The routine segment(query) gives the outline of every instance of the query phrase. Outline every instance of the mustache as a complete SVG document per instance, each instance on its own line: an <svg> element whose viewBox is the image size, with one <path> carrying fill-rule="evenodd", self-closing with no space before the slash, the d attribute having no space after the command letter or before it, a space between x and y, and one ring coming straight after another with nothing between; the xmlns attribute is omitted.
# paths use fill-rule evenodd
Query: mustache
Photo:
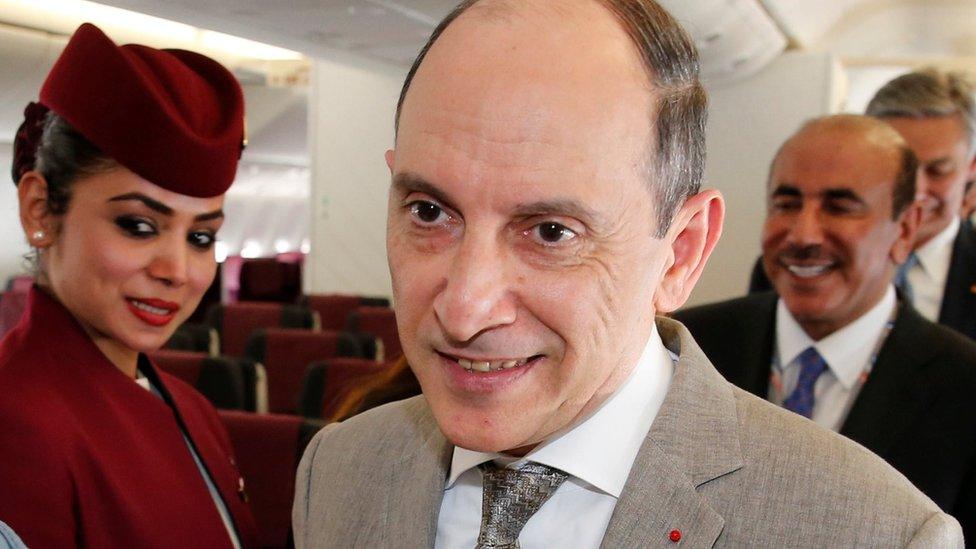
<svg viewBox="0 0 976 549"><path fill-rule="evenodd" d="M822 246L818 245L797 246L788 246L778 252L776 256L778 260L795 262L812 261L835 260L834 255L826 252Z"/></svg>

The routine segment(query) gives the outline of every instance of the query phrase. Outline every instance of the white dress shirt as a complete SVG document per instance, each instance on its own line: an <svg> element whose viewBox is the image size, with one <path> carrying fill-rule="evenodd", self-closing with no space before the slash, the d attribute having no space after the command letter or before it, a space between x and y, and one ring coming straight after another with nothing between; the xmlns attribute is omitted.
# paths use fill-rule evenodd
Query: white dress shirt
<svg viewBox="0 0 976 549"><path fill-rule="evenodd" d="M956 217L947 227L914 252L919 262L908 271L908 281L912 289L912 305L924 317L933 322L937 322L941 308L952 256L953 247L961 225L960 219Z"/></svg>
<svg viewBox="0 0 976 549"><path fill-rule="evenodd" d="M655 327L636 366L627 381L599 408L582 422L554 438L540 444L521 459L499 454L476 452L456 446L439 514L435 549L475 548L480 528L482 512L482 475L478 465L493 460L499 465L517 467L528 461L545 464L568 473L569 477L523 528L519 540L522 549L561 547L583 548L600 546L614 508L627 480L631 467L668 391L674 366L673 358L664 346Z"/></svg>
<svg viewBox="0 0 976 549"><path fill-rule="evenodd" d="M818 341L814 341L803 329L786 307L782 300L778 301L776 315L776 354L773 367L779 370L780 388L771 385L770 400L779 405L790 395L797 385L801 368L797 357L808 347L814 347L827 363L828 369L818 379L814 387L814 406L811 419L821 426L838 432L859 387L859 378L866 372L879 341L886 333L885 327L897 305L894 288L890 284L883 297L877 304L856 320Z"/></svg>

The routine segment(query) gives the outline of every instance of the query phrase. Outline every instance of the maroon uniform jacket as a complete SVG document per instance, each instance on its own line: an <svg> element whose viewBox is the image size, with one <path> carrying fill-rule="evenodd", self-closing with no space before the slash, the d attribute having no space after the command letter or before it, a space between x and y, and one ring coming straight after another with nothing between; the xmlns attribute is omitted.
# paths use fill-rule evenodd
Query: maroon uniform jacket
<svg viewBox="0 0 976 549"><path fill-rule="evenodd" d="M230 441L212 406L189 385L155 369L141 356L139 367L161 392L163 399L136 384L108 361L66 309L50 297L34 287L22 321L0 343L0 517L32 548L84 546L91 547L231 547L231 542L215 504L184 440L182 425L223 498L243 547L253 547L257 529L244 499L243 483L233 459Z"/></svg>

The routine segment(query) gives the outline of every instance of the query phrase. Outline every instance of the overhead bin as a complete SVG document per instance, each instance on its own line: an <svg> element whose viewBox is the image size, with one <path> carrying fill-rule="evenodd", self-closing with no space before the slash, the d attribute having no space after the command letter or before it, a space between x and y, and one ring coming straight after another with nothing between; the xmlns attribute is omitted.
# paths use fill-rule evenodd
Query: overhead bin
<svg viewBox="0 0 976 549"><path fill-rule="evenodd" d="M760 70L786 49L788 40L758 0L698 0L691 2L684 0L660 0L662 5L679 20L692 36L700 52L703 77L710 84L718 85L747 78Z"/></svg>

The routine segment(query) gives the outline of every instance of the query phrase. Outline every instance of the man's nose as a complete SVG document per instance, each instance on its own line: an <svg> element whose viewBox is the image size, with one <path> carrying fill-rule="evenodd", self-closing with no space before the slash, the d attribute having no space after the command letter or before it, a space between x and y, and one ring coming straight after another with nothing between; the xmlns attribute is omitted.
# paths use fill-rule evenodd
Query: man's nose
<svg viewBox="0 0 976 549"><path fill-rule="evenodd" d="M513 289L507 273L507 256L491 238L470 238L466 236L459 246L447 274L446 282L434 301L434 311L445 333L457 342L467 342L483 331L515 322L517 309Z"/></svg>
<svg viewBox="0 0 976 549"><path fill-rule="evenodd" d="M162 282L168 286L181 286L188 281L188 256L189 252L187 243L180 238L160 238L152 256L147 270L151 277Z"/></svg>
<svg viewBox="0 0 976 549"><path fill-rule="evenodd" d="M813 205L804 205L793 219L789 234L789 239L792 244L805 245L820 244L823 238L822 213L820 207Z"/></svg>

